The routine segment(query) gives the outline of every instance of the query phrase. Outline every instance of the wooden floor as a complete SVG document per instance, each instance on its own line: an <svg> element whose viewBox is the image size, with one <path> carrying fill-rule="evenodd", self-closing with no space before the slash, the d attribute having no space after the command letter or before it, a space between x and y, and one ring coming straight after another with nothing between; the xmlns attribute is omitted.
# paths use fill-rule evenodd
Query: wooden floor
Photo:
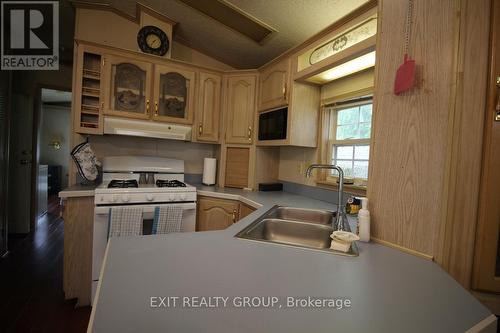
<svg viewBox="0 0 500 333"><path fill-rule="evenodd" d="M62 286L63 262L63 244L64 226L63 221L59 216L58 200L50 200L48 213L39 219L36 231L26 235L9 238L9 252L4 258L0 259L0 332L85 332L90 315L91 307L74 309L75 301L65 301Z"/></svg>

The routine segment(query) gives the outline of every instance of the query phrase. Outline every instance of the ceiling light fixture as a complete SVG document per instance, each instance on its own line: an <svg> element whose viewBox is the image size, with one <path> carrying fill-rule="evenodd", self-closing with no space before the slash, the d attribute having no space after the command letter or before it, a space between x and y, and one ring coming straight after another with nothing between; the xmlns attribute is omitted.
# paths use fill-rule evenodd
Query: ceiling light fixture
<svg viewBox="0 0 500 333"><path fill-rule="evenodd" d="M375 66L375 61L376 57L375 55L375 51L366 54L325 71L319 74L320 78L326 81L332 81L352 74L369 68Z"/></svg>

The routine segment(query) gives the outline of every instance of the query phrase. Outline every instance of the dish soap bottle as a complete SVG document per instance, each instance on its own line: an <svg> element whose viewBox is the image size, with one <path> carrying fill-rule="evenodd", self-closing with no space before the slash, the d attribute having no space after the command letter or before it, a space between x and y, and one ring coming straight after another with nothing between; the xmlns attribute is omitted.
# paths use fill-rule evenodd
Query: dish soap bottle
<svg viewBox="0 0 500 333"><path fill-rule="evenodd" d="M367 242L371 241L370 240L370 213L368 209L368 198L364 197L359 199L361 199L361 208L358 213L358 226L360 241Z"/></svg>

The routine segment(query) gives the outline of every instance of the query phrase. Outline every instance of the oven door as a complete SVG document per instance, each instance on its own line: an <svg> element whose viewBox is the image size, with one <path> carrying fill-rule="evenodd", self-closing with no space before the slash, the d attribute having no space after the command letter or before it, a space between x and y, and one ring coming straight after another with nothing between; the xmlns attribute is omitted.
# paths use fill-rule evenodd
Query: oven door
<svg viewBox="0 0 500 333"><path fill-rule="evenodd" d="M94 296L98 281L108 239L109 217L110 209L117 207L122 207L125 205L119 205L115 206L96 206L94 210L94 216L92 266L92 301ZM151 234L151 230L154 217L155 208L168 205L182 206L183 210L181 232L195 232L196 216L196 202L190 202L188 203L169 203L145 205L139 205L143 210L143 226L144 234Z"/></svg>

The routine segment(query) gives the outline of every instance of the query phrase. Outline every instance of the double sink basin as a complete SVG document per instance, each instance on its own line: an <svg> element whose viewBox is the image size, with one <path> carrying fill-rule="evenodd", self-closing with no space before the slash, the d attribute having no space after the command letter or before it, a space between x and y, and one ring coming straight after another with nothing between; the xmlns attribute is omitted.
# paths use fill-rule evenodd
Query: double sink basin
<svg viewBox="0 0 500 333"><path fill-rule="evenodd" d="M330 249L331 241L330 235L333 231L332 226L336 213L330 211L279 206L275 206L268 211L254 222L238 233L235 237L250 240L262 242L278 244L315 250L346 256L358 256L358 250L354 241L351 246L350 250L346 253ZM349 228L348 224L345 228Z"/></svg>

